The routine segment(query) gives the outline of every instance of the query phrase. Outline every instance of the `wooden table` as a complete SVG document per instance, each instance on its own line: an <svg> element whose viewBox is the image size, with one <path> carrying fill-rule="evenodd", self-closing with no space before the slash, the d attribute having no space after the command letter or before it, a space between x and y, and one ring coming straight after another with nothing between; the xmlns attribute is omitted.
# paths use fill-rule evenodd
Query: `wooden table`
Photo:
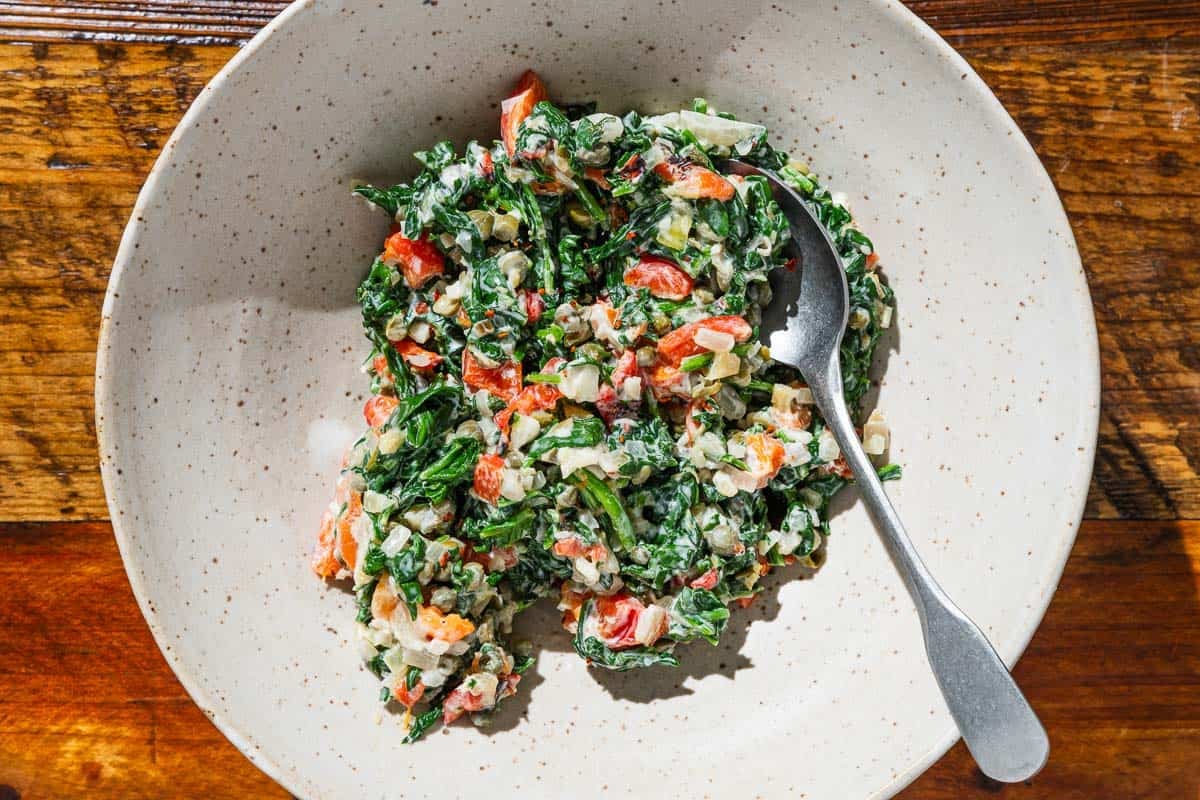
<svg viewBox="0 0 1200 800"><path fill-rule="evenodd" d="M209 77L284 4L270 0L0 0L0 548L0 730L0 798L286 797L285 793L243 758L194 706L161 658L135 605L111 533L97 466L91 396L95 340L109 267L138 188L174 125ZM1095 302L1103 362L1103 409L1095 473L1083 528L1049 614L1015 672L1050 731L1054 756L1045 771L1028 784L1002 788L981 776L960 744L902 795L906 800L989 797L1079 799L1198 798L1200 785L1200 365L1200 2L1180 0L917 0L907 3L965 55L1016 118L1054 179L1074 226Z"/></svg>

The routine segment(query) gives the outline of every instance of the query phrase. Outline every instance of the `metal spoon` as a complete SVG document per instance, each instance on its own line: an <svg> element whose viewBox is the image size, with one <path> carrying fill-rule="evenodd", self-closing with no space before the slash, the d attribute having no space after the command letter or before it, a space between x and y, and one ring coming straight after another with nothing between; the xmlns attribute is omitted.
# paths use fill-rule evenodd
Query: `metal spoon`
<svg viewBox="0 0 1200 800"><path fill-rule="evenodd" d="M849 299L846 277L832 240L800 197L773 173L729 159L718 166L726 174L765 176L779 205L791 224L792 246L801 266L796 270L777 270L771 275L774 300L763 312L762 337L774 360L797 368L808 384L814 400L847 460L862 498L918 609L928 660L955 721L980 770L997 781L1018 782L1030 778L1045 765L1050 750L1047 735L1034 712L982 631L952 602L930 574L917 553L859 441L843 395L839 351L848 316Z"/></svg>

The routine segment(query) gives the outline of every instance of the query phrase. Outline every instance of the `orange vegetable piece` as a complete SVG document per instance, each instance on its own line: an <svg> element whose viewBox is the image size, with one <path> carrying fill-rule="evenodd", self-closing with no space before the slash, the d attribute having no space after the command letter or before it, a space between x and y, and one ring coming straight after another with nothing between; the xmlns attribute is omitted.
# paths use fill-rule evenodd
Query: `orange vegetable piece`
<svg viewBox="0 0 1200 800"><path fill-rule="evenodd" d="M629 181L636 181L644 174L646 165L643 157L637 153L633 153L628 157L624 163L618 167L616 171L619 176Z"/></svg>
<svg viewBox="0 0 1200 800"><path fill-rule="evenodd" d="M602 544L598 544L586 547L581 539L577 536L572 536L568 538L556 541L552 549L555 555L572 559L584 556L594 562L602 561L608 556L608 551Z"/></svg>
<svg viewBox="0 0 1200 800"><path fill-rule="evenodd" d="M445 614L435 606L421 606L418 610L417 620L419 627L426 637L452 643L459 641L472 633L475 629L474 624L456 613Z"/></svg>
<svg viewBox="0 0 1200 800"><path fill-rule="evenodd" d="M435 352L425 349L410 338L392 342L393 348L400 354L406 364L418 372L427 373L434 371L443 361L443 357Z"/></svg>
<svg viewBox="0 0 1200 800"><path fill-rule="evenodd" d="M611 185L602 169L598 167L588 167L583 171L586 178L594 183L602 189L607 190L611 190Z"/></svg>
<svg viewBox="0 0 1200 800"><path fill-rule="evenodd" d="M853 479L853 472L850 468L845 458L844 454L839 454L838 458L834 461L821 467L821 470L830 473L835 474L845 479Z"/></svg>
<svg viewBox="0 0 1200 800"><path fill-rule="evenodd" d="M484 710L483 694L472 694L465 684L461 684L446 696L442 706L443 712L443 724L451 724L465 713Z"/></svg>
<svg viewBox="0 0 1200 800"><path fill-rule="evenodd" d="M363 411L365 420L372 429L378 429L385 424L398 405L396 398L386 395L375 395L366 401Z"/></svg>
<svg viewBox="0 0 1200 800"><path fill-rule="evenodd" d="M579 593L572 590L565 580L560 586L560 600L557 606L559 610L563 611L562 624L564 628L573 633L579 618L582 606L586 600L590 597L590 593Z"/></svg>
<svg viewBox="0 0 1200 800"><path fill-rule="evenodd" d="M638 599L622 591L614 595L598 597L594 603L598 617L598 630L605 644L612 649L621 649L640 645L636 635L640 617L647 611L646 606ZM666 632L666 620L664 617L661 629L653 632L646 641L653 642Z"/></svg>
<svg viewBox="0 0 1200 800"><path fill-rule="evenodd" d="M685 429L689 443L694 443L702 432L702 427L695 415L699 412L705 412L712 411L712 406L707 399L695 399L690 402L687 408L685 422Z"/></svg>
<svg viewBox="0 0 1200 800"><path fill-rule="evenodd" d="M310 561L313 571L322 578L329 578L335 576L341 567L334 553L335 537L335 509L327 508L321 519L317 540Z"/></svg>
<svg viewBox="0 0 1200 800"><path fill-rule="evenodd" d="M419 679L411 689L408 688L404 680L400 678L392 694L395 699L407 708L411 710L423 696L425 688L424 684Z"/></svg>
<svg viewBox="0 0 1200 800"><path fill-rule="evenodd" d="M545 85L534 71L528 70L521 77L512 95L501 102L501 118L500 122L501 136L507 153L511 157L515 154L516 142L520 125L532 112L537 103L549 98Z"/></svg>
<svg viewBox="0 0 1200 800"><path fill-rule="evenodd" d="M426 239L408 239L401 233L393 233L385 242L383 261L400 266L406 283L410 288L419 289L433 278L445 272L445 259L441 252Z"/></svg>
<svg viewBox="0 0 1200 800"><path fill-rule="evenodd" d="M721 201L728 201L734 196L735 190L732 184L723 177L709 169L681 158L675 157L654 166L654 172L665 181L672 184L674 194L685 199L715 199Z"/></svg>
<svg viewBox="0 0 1200 800"><path fill-rule="evenodd" d="M479 163L481 176L490 180L494 175L495 171L494 160L489 150L483 150Z"/></svg>
<svg viewBox="0 0 1200 800"><path fill-rule="evenodd" d="M520 390L522 381L522 364L511 361L494 368L485 367L472 355L469 348L464 348L462 374L464 383L474 391L485 389L492 394L510 403L517 395Z"/></svg>
<svg viewBox="0 0 1200 800"><path fill-rule="evenodd" d="M357 542L352 532L352 527L363 512L360 492L352 492L347 503L345 512L339 517L336 530L335 553L344 567L349 570L353 570L356 562L357 552Z"/></svg>
<svg viewBox="0 0 1200 800"><path fill-rule="evenodd" d="M672 393L687 394L679 391L684 374L676 367L658 360L646 373L647 381L653 390L656 398L661 401L668 399Z"/></svg>
<svg viewBox="0 0 1200 800"><path fill-rule="evenodd" d="M386 357L382 353L373 357L371 368L373 372L385 382L392 382L394 379L390 372Z"/></svg>
<svg viewBox="0 0 1200 800"><path fill-rule="evenodd" d="M494 416L494 420L499 428L507 435L512 415L517 413L528 416L535 411L553 409L562 395L561 391L555 386L546 384L535 384L524 387L507 407Z"/></svg>
<svg viewBox="0 0 1200 800"><path fill-rule="evenodd" d="M753 330L743 318L731 315L710 318L686 324L662 337L659 341L657 347L659 358L671 366L677 367L684 358L704 352L703 348L694 341L696 331L702 328L730 334L739 342L748 340Z"/></svg>
<svg viewBox="0 0 1200 800"><path fill-rule="evenodd" d="M630 349L625 351L619 356L618 356L611 375L611 383L616 388L620 388L626 379L638 375L639 372L635 350Z"/></svg>
<svg viewBox="0 0 1200 800"><path fill-rule="evenodd" d="M351 495L355 491L352 485L349 475L343 472L340 476L335 486L334 500L332 506L335 511L344 505L349 503ZM354 451L352 446L347 452L343 458L343 470L348 463L350 454Z"/></svg>
<svg viewBox="0 0 1200 800"><path fill-rule="evenodd" d="M666 259L647 254L642 255L638 263L625 272L624 283L628 286L648 289L654 297L672 300L683 300L691 294L694 283L692 278L676 264Z"/></svg>
<svg viewBox="0 0 1200 800"><path fill-rule="evenodd" d="M393 587L392 580L388 573L384 572L380 575L372 595L371 608L372 616L389 621L400 604L400 598Z"/></svg>
<svg viewBox="0 0 1200 800"><path fill-rule="evenodd" d="M534 194L548 196L555 196L563 194L567 192L566 186L562 183L556 180L531 183L530 187Z"/></svg>
<svg viewBox="0 0 1200 800"><path fill-rule="evenodd" d="M528 323L535 324L539 321L546 308L546 303L544 297L538 292L526 290L522 290L520 294L520 302Z"/></svg>
<svg viewBox="0 0 1200 800"><path fill-rule="evenodd" d="M748 451L748 465L751 473L757 480L760 488L764 487L779 471L784 461L785 451L783 444L776 437L763 433L754 433L745 435L745 441Z"/></svg>
<svg viewBox="0 0 1200 800"><path fill-rule="evenodd" d="M718 584L718 571L713 567L697 578L690 582L691 588L711 590Z"/></svg>
<svg viewBox="0 0 1200 800"><path fill-rule="evenodd" d="M488 503L495 504L500 496L501 476L501 470L504 466L504 459L494 454L483 454L478 460L474 470L473 487L476 494Z"/></svg>

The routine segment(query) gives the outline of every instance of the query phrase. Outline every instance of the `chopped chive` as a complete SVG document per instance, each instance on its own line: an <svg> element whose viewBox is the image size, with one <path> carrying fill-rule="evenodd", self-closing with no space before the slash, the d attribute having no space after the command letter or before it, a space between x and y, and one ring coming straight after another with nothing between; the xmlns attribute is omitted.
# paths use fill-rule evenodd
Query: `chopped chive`
<svg viewBox="0 0 1200 800"><path fill-rule="evenodd" d="M526 382L538 384L559 384L561 381L561 375L556 373L545 374L541 373L535 373L525 377Z"/></svg>
<svg viewBox="0 0 1200 800"><path fill-rule="evenodd" d="M607 216L596 200L586 186L581 183L577 187L575 194L590 216L599 224L607 228Z"/></svg>
<svg viewBox="0 0 1200 800"><path fill-rule="evenodd" d="M691 372L706 368L712 363L714 356L713 352L707 352L685 358L681 361L680 368L682 372Z"/></svg>
<svg viewBox="0 0 1200 800"><path fill-rule="evenodd" d="M720 462L728 464L736 469L743 471L749 471L749 467L744 460L728 455L721 455Z"/></svg>

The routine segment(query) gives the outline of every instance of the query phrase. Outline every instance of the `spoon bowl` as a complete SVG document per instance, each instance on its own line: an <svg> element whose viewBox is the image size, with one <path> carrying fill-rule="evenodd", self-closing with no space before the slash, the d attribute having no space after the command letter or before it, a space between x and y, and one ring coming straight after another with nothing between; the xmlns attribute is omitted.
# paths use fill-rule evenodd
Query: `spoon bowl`
<svg viewBox="0 0 1200 800"><path fill-rule="evenodd" d="M807 376L809 372L826 364L839 347L847 322L849 310L847 281L835 246L827 232L801 197L773 173L730 158L715 165L725 174L766 177L775 199L791 224L791 236L786 248L795 259L796 268L774 271L770 276L773 300L763 311L759 338L770 348L773 360L794 366Z"/></svg>
<svg viewBox="0 0 1200 800"><path fill-rule="evenodd" d="M846 275L836 249L827 231L801 197L774 173L731 159L717 165L727 174L764 177L789 224L796 269L776 270L772 277L773 299L763 312L760 338L769 346L773 360L798 368L854 475L860 493L888 551L915 602L919 614L929 662L952 715L981 771L999 782L1021 782L1035 775L1048 760L1049 744L1045 730L1005 666L981 630L946 595L921 560L862 447L844 397L839 352L848 317L849 301Z"/></svg>

